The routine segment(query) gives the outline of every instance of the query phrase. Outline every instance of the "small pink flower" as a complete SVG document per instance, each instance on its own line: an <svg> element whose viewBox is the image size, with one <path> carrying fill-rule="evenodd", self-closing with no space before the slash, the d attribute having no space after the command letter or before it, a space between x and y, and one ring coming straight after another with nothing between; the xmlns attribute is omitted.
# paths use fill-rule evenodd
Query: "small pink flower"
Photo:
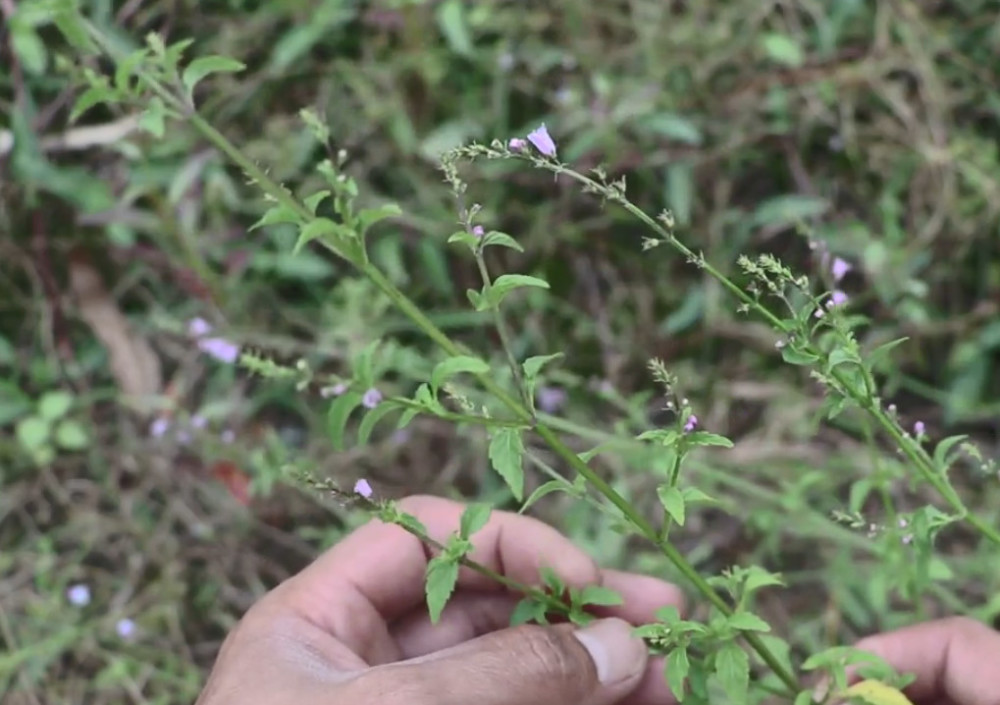
<svg viewBox="0 0 1000 705"><path fill-rule="evenodd" d="M917 421L914 425L913 430L914 434L918 436L924 435L926 431L926 427L923 421Z"/></svg>
<svg viewBox="0 0 1000 705"><path fill-rule="evenodd" d="M846 304L848 300L848 296L842 290L834 290L827 304L828 308L835 306L840 306Z"/></svg>
<svg viewBox="0 0 1000 705"><path fill-rule="evenodd" d="M122 618L116 624L116 631L120 638L128 641L135 633L136 629L136 625L134 621L128 618Z"/></svg>
<svg viewBox="0 0 1000 705"><path fill-rule="evenodd" d="M159 417L150 424L149 433L153 438L159 438L165 435L170 427L170 419L166 417Z"/></svg>
<svg viewBox="0 0 1000 705"><path fill-rule="evenodd" d="M323 387L320 391L320 395L323 399L340 396L347 391L347 385L344 383L339 383L334 385Z"/></svg>
<svg viewBox="0 0 1000 705"><path fill-rule="evenodd" d="M378 389L370 388L364 394L362 398L362 405L369 409L375 408L383 399L383 395Z"/></svg>
<svg viewBox="0 0 1000 705"><path fill-rule="evenodd" d="M485 228L481 225L477 225L472 228L472 234L478 238L484 237L485 233Z"/></svg>
<svg viewBox="0 0 1000 705"><path fill-rule="evenodd" d="M370 484L365 478L357 480L354 486L354 493L359 495L367 499L371 498L373 494L373 490Z"/></svg>
<svg viewBox="0 0 1000 705"><path fill-rule="evenodd" d="M698 417L692 413L688 418L683 428L685 433L690 433L697 427L698 421Z"/></svg>
<svg viewBox="0 0 1000 705"><path fill-rule="evenodd" d="M835 257L831 267L831 272L834 279L837 282L841 281L846 274L852 270L852 266L845 260L839 257Z"/></svg>
<svg viewBox="0 0 1000 705"><path fill-rule="evenodd" d="M198 317L191 320L188 325L188 330L190 336L197 337L201 337L206 335L212 331L212 326L202 318Z"/></svg>
<svg viewBox="0 0 1000 705"><path fill-rule="evenodd" d="M73 605L79 607L83 607L89 604L91 600L91 593L89 587L85 584L76 584L67 589L67 600Z"/></svg>
<svg viewBox="0 0 1000 705"><path fill-rule="evenodd" d="M527 146L527 142L523 139L519 138L513 138L508 142L508 147L511 151L520 152L525 150Z"/></svg>
<svg viewBox="0 0 1000 705"><path fill-rule="evenodd" d="M207 338L199 340L197 344L201 351L218 360L225 363L233 363L239 358L240 350L238 345L223 338Z"/></svg>
<svg viewBox="0 0 1000 705"><path fill-rule="evenodd" d="M527 138L536 149L545 156L552 157L556 157L556 146L554 141L550 135L545 124L543 124L528 134Z"/></svg>
<svg viewBox="0 0 1000 705"><path fill-rule="evenodd" d="M536 398L538 406L544 413L556 413L565 403L568 396L566 391L562 388L545 386L540 388L537 393Z"/></svg>

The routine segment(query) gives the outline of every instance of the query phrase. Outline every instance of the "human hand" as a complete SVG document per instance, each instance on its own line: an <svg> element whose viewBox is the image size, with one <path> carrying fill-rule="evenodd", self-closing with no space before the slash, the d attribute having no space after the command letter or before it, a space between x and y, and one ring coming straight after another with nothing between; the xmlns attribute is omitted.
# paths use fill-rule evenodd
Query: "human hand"
<svg viewBox="0 0 1000 705"><path fill-rule="evenodd" d="M539 568L550 567L571 588L601 584L622 594L624 605L594 610L600 619L580 630L571 625L508 627L510 615L519 598L487 578L463 566L456 590L436 625L431 625L424 602L424 573L429 555L423 543L400 527L375 521L360 528L253 606L225 641L198 705L276 705L280 703L375 705L607 705L622 702L634 705L674 702L664 681L662 659L651 659L642 641L632 636L630 626L654 620L654 611L666 605L682 606L682 595L677 587L654 578L602 569L556 530L532 518L495 511L485 527L474 535L471 559L523 584L540 585ZM444 499L422 496L401 500L399 508L421 520L431 538L443 542L457 529L464 506Z"/></svg>
<svg viewBox="0 0 1000 705"><path fill-rule="evenodd" d="M857 648L877 655L889 663L897 672L916 674L916 680L904 691L914 702L932 705L1000 705L1000 687L997 676L1000 665L1000 634L979 622L965 618L950 618L925 623L866 638L856 644Z"/></svg>

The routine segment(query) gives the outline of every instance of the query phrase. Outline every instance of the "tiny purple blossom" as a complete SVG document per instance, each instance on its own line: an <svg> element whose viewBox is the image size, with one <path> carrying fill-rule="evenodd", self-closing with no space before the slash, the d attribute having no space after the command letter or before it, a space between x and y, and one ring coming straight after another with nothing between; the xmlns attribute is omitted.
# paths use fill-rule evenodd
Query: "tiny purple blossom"
<svg viewBox="0 0 1000 705"><path fill-rule="evenodd" d="M203 429L207 425L207 421L206 417L200 414L196 414L191 417L190 424L193 428L198 429Z"/></svg>
<svg viewBox="0 0 1000 705"><path fill-rule="evenodd" d="M149 434L154 438L159 438L166 434L170 427L170 419L164 416L160 416L151 423L149 430Z"/></svg>
<svg viewBox="0 0 1000 705"><path fill-rule="evenodd" d="M374 408L384 399L382 394L377 388L369 388L364 394L362 398L362 405L370 410Z"/></svg>
<svg viewBox="0 0 1000 705"><path fill-rule="evenodd" d="M477 225L472 228L472 234L478 238L484 237L485 233L485 228L481 225Z"/></svg>
<svg viewBox="0 0 1000 705"><path fill-rule="evenodd" d="M128 618L121 618L116 624L116 631L120 638L127 640L134 636L136 629L136 625L134 621Z"/></svg>
<svg viewBox="0 0 1000 705"><path fill-rule="evenodd" d="M698 422L698 417L692 413L688 418L683 428L685 433L689 433L693 431L697 426Z"/></svg>
<svg viewBox="0 0 1000 705"><path fill-rule="evenodd" d="M189 321L188 328L189 335L196 337L201 337L206 335L212 331L212 327L205 319L198 317Z"/></svg>
<svg viewBox="0 0 1000 705"><path fill-rule="evenodd" d="M835 257L831 266L831 272L833 277L836 282L840 282L848 272L852 271L852 266L845 260L839 257Z"/></svg>
<svg viewBox="0 0 1000 705"><path fill-rule="evenodd" d="M357 480L354 486L354 492L359 495L367 499L371 498L373 494L373 490L370 484L365 478Z"/></svg>
<svg viewBox="0 0 1000 705"><path fill-rule="evenodd" d="M521 138L513 138L509 140L508 147L511 151L519 152L525 150L527 146L527 142Z"/></svg>
<svg viewBox="0 0 1000 705"><path fill-rule="evenodd" d="M539 389L536 396L538 407L545 413L556 413L565 403L567 399L567 393L563 388L544 386Z"/></svg>
<svg viewBox="0 0 1000 705"><path fill-rule="evenodd" d="M67 599L73 606L82 607L88 605L91 600L91 593L89 587L85 584L77 584L70 587L67 591Z"/></svg>
<svg viewBox="0 0 1000 705"><path fill-rule="evenodd" d="M924 421L917 421L914 425L913 430L914 434L918 436L924 435L926 431L926 427Z"/></svg>
<svg viewBox="0 0 1000 705"><path fill-rule="evenodd" d="M834 290L832 293L826 307L840 306L846 304L848 300L846 293L840 290Z"/></svg>
<svg viewBox="0 0 1000 705"><path fill-rule="evenodd" d="M344 383L339 383L334 385L323 387L320 391L321 398L328 398L340 396L347 391L348 386Z"/></svg>
<svg viewBox="0 0 1000 705"><path fill-rule="evenodd" d="M528 134L527 138L535 148L545 156L552 157L556 157L556 146L554 141L550 135L544 123Z"/></svg>
<svg viewBox="0 0 1000 705"><path fill-rule="evenodd" d="M227 363L234 363L238 358L240 353L240 349L238 345L226 339L216 337L214 338L207 338L199 340L197 344L201 351L222 362Z"/></svg>

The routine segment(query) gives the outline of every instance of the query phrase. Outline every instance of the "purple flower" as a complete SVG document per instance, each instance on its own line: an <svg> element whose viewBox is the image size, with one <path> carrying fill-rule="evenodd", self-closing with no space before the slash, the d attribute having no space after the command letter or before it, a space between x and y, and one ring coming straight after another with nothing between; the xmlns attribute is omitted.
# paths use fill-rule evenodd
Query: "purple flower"
<svg viewBox="0 0 1000 705"><path fill-rule="evenodd" d="M191 320L188 325L188 333L193 337L201 337L206 335L212 331L212 326L202 318L198 317Z"/></svg>
<svg viewBox="0 0 1000 705"><path fill-rule="evenodd" d="M371 498L373 494L373 490L370 484L366 479L363 478L356 481L353 492L367 499Z"/></svg>
<svg viewBox="0 0 1000 705"><path fill-rule="evenodd" d="M77 584L70 587L67 591L67 600L73 605L79 607L83 607L89 604L91 600L91 593L89 587L85 584Z"/></svg>
<svg viewBox="0 0 1000 705"><path fill-rule="evenodd" d="M338 383L338 384L321 388L320 394L322 398L327 398L336 397L342 395L348 388L345 383Z"/></svg>
<svg viewBox="0 0 1000 705"><path fill-rule="evenodd" d="M527 138L535 148L545 156L552 157L556 157L556 146L545 125L544 123L528 134Z"/></svg>
<svg viewBox="0 0 1000 705"><path fill-rule="evenodd" d="M158 438L162 437L170 429L170 419L164 416L160 416L151 423L149 430L150 437Z"/></svg>
<svg viewBox="0 0 1000 705"><path fill-rule="evenodd" d="M128 618L121 618L116 624L115 628L118 635L123 639L127 640L134 636L136 628L136 625L134 621Z"/></svg>
<svg viewBox="0 0 1000 705"><path fill-rule="evenodd" d="M827 304L828 308L835 306L840 306L846 304L848 300L848 296L842 290L834 290Z"/></svg>
<svg viewBox="0 0 1000 705"><path fill-rule="evenodd" d="M691 414L684 425L683 429L685 433L689 433L693 431L697 426L698 422L698 418L695 414Z"/></svg>
<svg viewBox="0 0 1000 705"><path fill-rule="evenodd" d="M837 282L841 281L846 274L852 270L852 266L845 260L839 257L835 257L831 266L831 272L834 279Z"/></svg>
<svg viewBox="0 0 1000 705"><path fill-rule="evenodd" d="M484 237L485 233L485 228L481 225L477 225L472 228L472 234L478 238Z"/></svg>
<svg viewBox="0 0 1000 705"><path fill-rule="evenodd" d="M527 142L523 139L519 138L513 138L509 140L508 147L511 151L519 152L525 150L527 146Z"/></svg>
<svg viewBox="0 0 1000 705"><path fill-rule="evenodd" d="M196 414L190 419L190 424L193 428L198 429L203 429L207 424L207 418L200 414Z"/></svg>
<svg viewBox="0 0 1000 705"><path fill-rule="evenodd" d="M546 413L556 413L565 403L568 396L566 391L561 388L544 386L539 389L536 395L536 400L539 408Z"/></svg>
<svg viewBox="0 0 1000 705"><path fill-rule="evenodd" d="M238 358L240 353L240 349L238 345L223 338L207 338L199 340L197 344L200 350L220 361L226 363L234 363Z"/></svg>
<svg viewBox="0 0 1000 705"><path fill-rule="evenodd" d="M925 424L921 421L917 421L914 425L913 429L914 435L921 436L925 434L926 428Z"/></svg>
<svg viewBox="0 0 1000 705"><path fill-rule="evenodd" d="M369 388L364 394L362 398L362 405L370 410L374 408L384 399L382 394L377 388Z"/></svg>

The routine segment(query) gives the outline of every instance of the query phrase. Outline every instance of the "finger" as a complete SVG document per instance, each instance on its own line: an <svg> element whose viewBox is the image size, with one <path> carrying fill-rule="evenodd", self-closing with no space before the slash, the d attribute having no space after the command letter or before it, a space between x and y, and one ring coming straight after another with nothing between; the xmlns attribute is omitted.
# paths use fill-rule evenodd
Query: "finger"
<svg viewBox="0 0 1000 705"><path fill-rule="evenodd" d="M674 584L649 576L608 569L602 569L602 585L619 593L623 601L622 605L607 607L595 607L592 612L599 616L611 616L618 617L636 625L656 620L656 612L666 606L674 606L683 614L685 602L683 591Z"/></svg>
<svg viewBox="0 0 1000 705"><path fill-rule="evenodd" d="M627 696L642 679L647 658L645 644L631 636L631 626L621 620L607 618L578 631L568 624L551 627L527 626L499 631L435 654L371 670L359 677L349 688L359 702L361 694L378 695L377 701L389 705L430 701L438 705L535 705L612 705Z"/></svg>
<svg viewBox="0 0 1000 705"><path fill-rule="evenodd" d="M959 705L997 705L995 672L1000 661L1000 634L980 623L967 618L952 618L921 624L864 639L857 644L857 648L876 654L885 660L901 673L916 674L916 681L905 691L912 699L926 701L948 700Z"/></svg>
<svg viewBox="0 0 1000 705"><path fill-rule="evenodd" d="M424 574L430 556L423 543L398 526L373 521L350 535L289 581L274 597L353 648L370 663L382 663L399 658L386 625L424 603ZM538 585L540 568L548 566L570 586L579 587L599 582L600 574L593 560L552 527L528 517L505 512L494 512L486 526L472 538L474 548L469 558L520 583ZM444 543L457 528L465 505L439 498L418 495L401 501L399 508L421 520L431 538ZM459 575L459 587L487 591L504 591L503 587L463 566Z"/></svg>

